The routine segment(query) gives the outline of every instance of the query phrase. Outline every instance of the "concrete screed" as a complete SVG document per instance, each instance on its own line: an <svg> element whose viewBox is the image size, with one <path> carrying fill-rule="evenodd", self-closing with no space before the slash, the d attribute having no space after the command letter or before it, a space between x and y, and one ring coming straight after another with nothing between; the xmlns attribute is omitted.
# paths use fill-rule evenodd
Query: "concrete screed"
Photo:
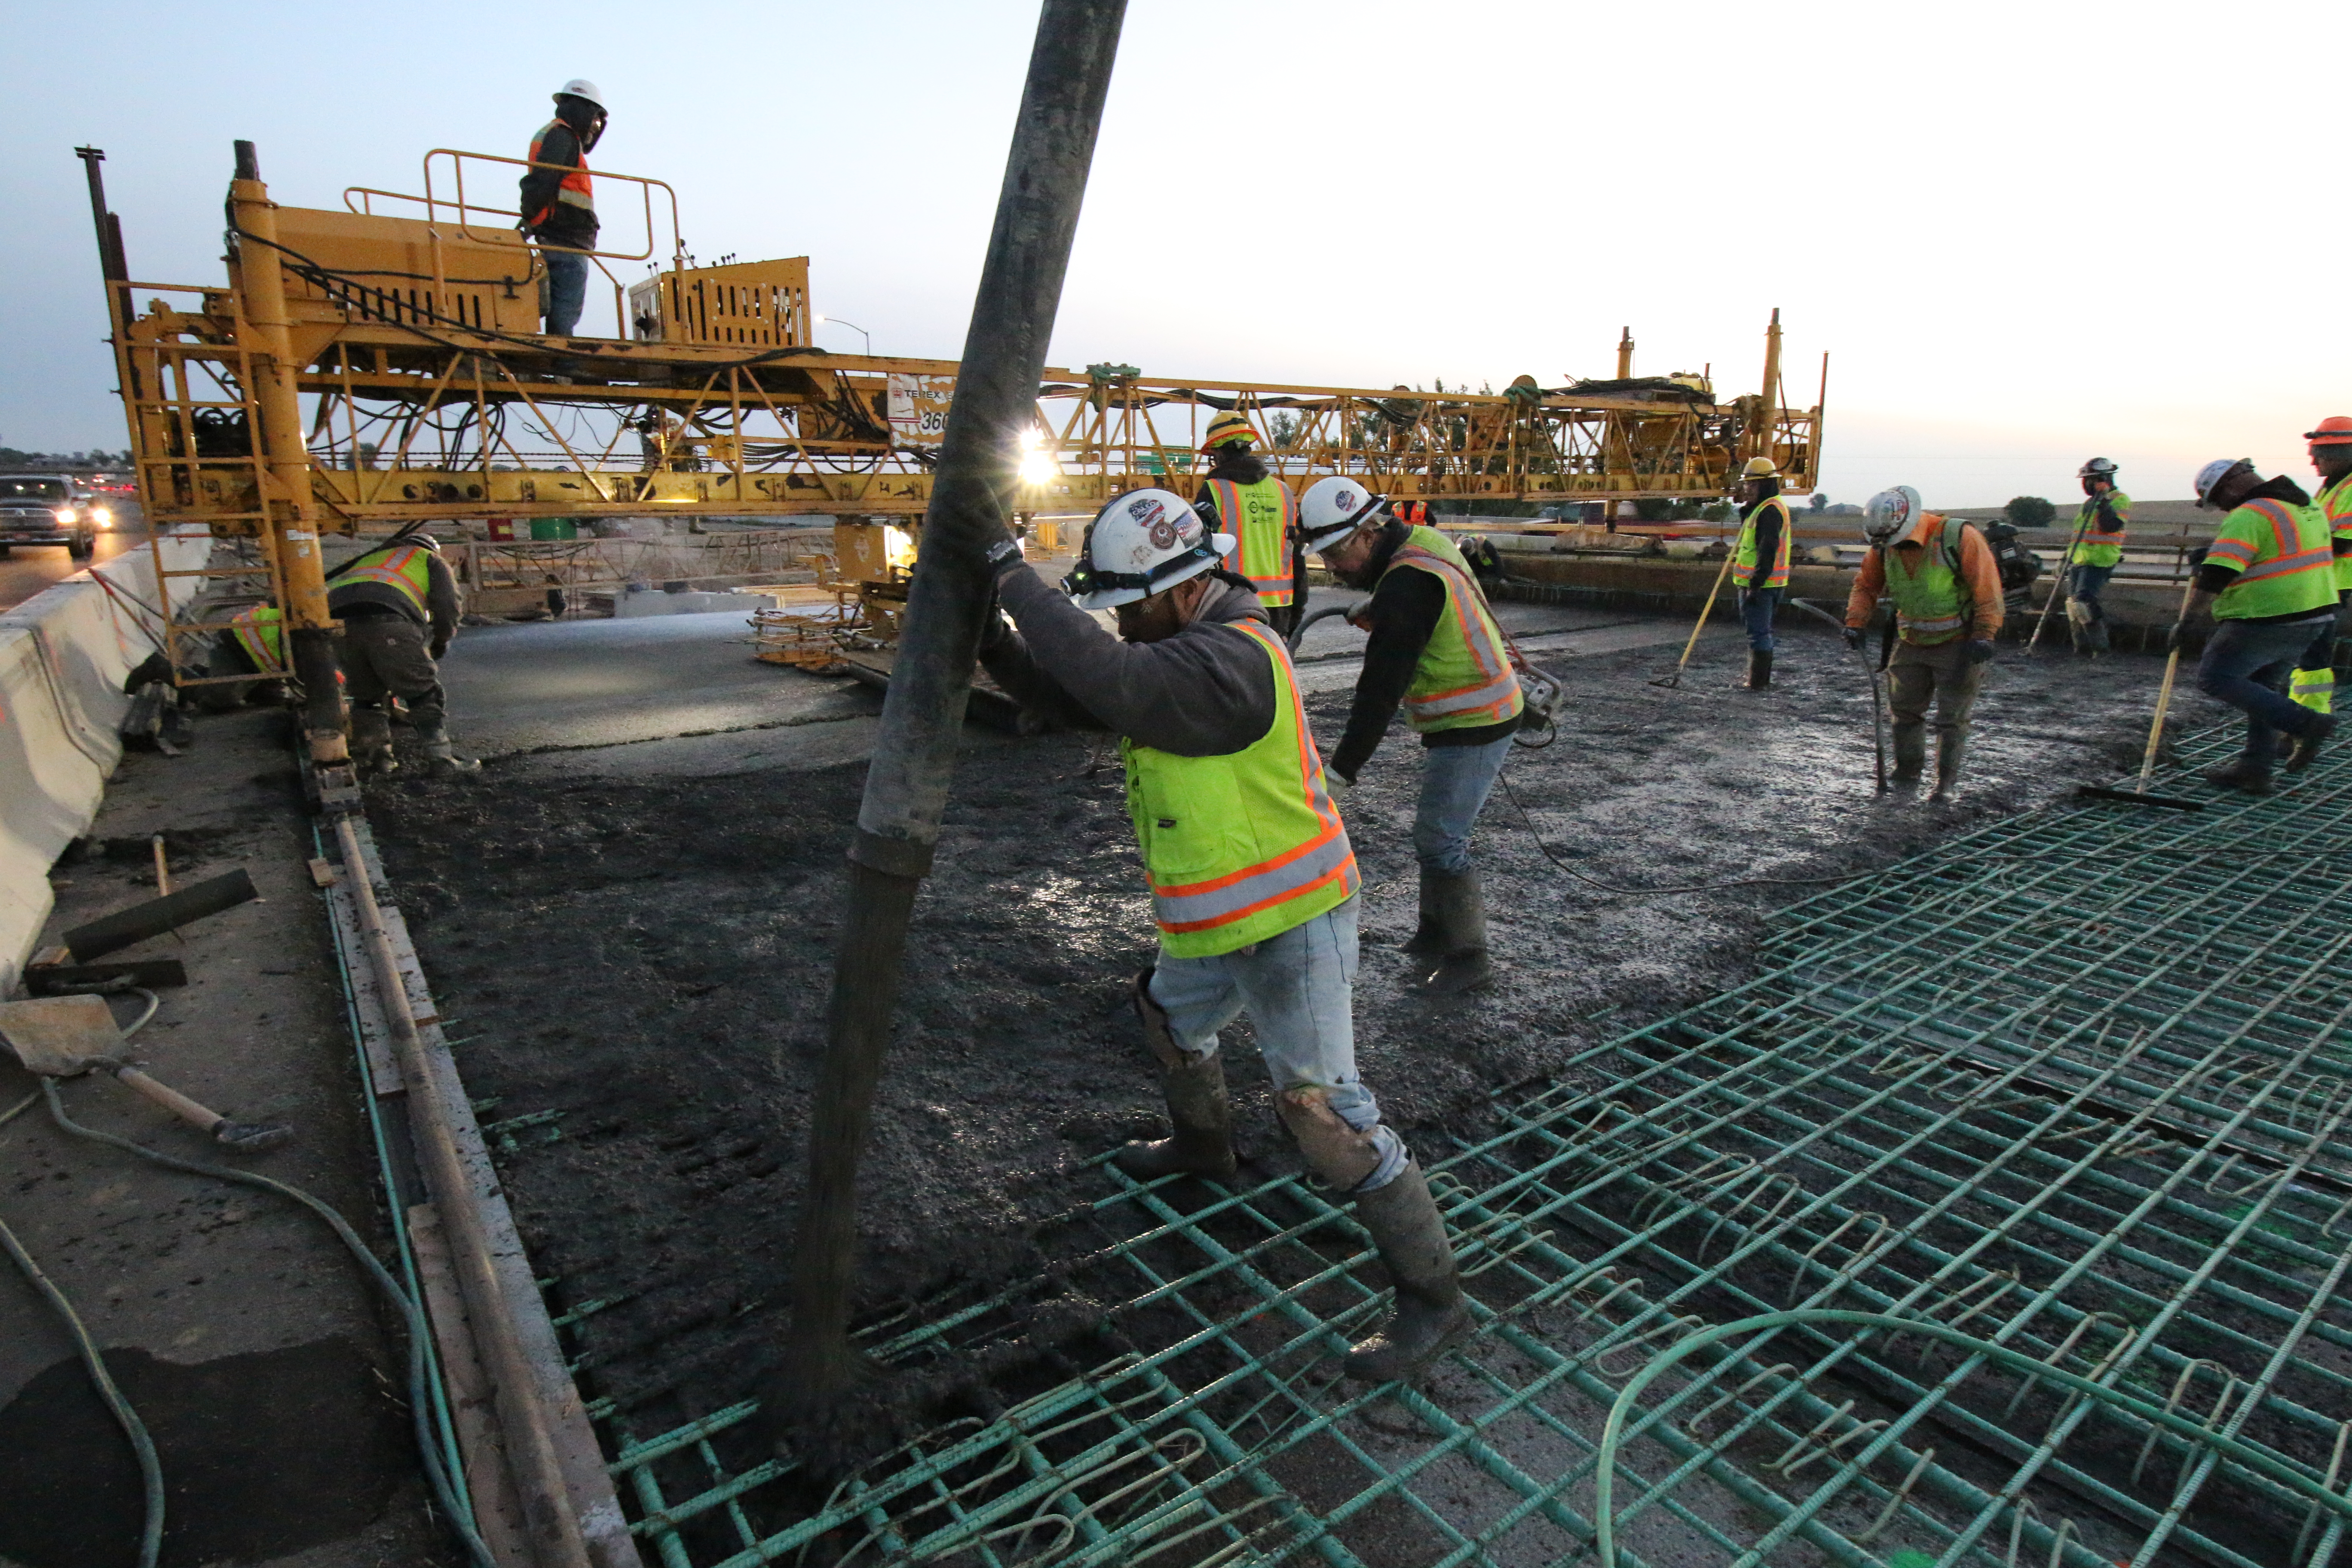
<svg viewBox="0 0 2352 1568"><path fill-rule="evenodd" d="M583 1384L654 1431L741 1395L778 1334L848 835L879 700L866 687L754 663L740 616L468 628L446 666L458 739L488 763L470 779L403 774L376 790L370 809L472 1093L502 1118L556 1113L507 1153L502 1175L555 1309L609 1302L578 1325ZM973 726L911 942L906 997L863 1185L862 1307L881 1311L956 1281L1011 1277L1048 1260L1040 1225L1100 1187L1084 1160L1159 1125L1159 1100L1123 996L1151 943L1115 748L1104 736L1012 737ZM1559 740L1515 757L1506 774L1554 856L1591 877L1643 886L1833 873L1885 862L1948 833L2111 773L2137 754L2159 666L2004 655L1987 690L1963 799L1949 808L1871 795L1866 689L1834 640L1785 628L1779 685L1767 695L1730 690L1743 647L1728 626L1705 640L1678 692L1645 684L1670 668L1688 624L1516 603L1499 608L1526 651L1567 683ZM395 1405L399 1362L347 1261L307 1219L66 1140L32 1111L0 1132L11 1222L89 1315L101 1341L192 1370L117 1369L162 1436L167 1475L201 1477L218 1424L173 1445L172 1388L258 1387L352 1450L307 1499L308 1531L225 1480L216 1507L262 1521L226 1548L248 1561L327 1565L444 1560ZM314 1188L371 1230L366 1130L280 718L252 711L205 721L191 756L128 758L94 837L124 840L124 857L60 865L58 930L146 891L145 834L166 830L186 875L247 864L268 898L139 950L184 958L192 976L139 1042L160 1073L240 1116L298 1121L305 1137L265 1168ZM1539 1078L1580 1047L1740 979L1755 935L1798 887L1629 900L1575 883L1553 867L1499 790L1479 827L1501 981L1457 1005L1433 1005L1403 993L1389 942L1410 932L1415 897L1409 833L1420 749L1399 726L1347 808L1366 877L1366 946L1357 1000L1361 1068L1399 1128L1475 1130L1493 1089ZM137 1497L127 1454L48 1322L0 1346L0 1428L83 1405L75 1465L108 1479L127 1563ZM1242 1154L1261 1173L1295 1168L1243 1026L1227 1037ZM1301 653L1314 724L1327 747L1342 726L1361 634L1327 621ZM89 1121L191 1151L202 1142L105 1083L66 1090ZM996 1391L940 1388L919 1417L991 1405ZM81 1548L0 1540L0 1553L44 1568ZM174 1479L175 1530L194 1530L212 1505ZM0 1109L23 1097L23 1075L0 1066ZM248 1424L264 1447L282 1435L262 1412ZM1313 1502L1311 1464L1286 1483Z"/></svg>

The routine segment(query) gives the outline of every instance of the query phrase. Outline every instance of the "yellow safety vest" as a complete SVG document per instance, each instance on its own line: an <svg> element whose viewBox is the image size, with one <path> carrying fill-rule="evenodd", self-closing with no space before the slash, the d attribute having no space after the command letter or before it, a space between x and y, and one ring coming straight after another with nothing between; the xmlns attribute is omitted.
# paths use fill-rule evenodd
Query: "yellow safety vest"
<svg viewBox="0 0 2352 1568"><path fill-rule="evenodd" d="M2209 563L2240 568L2235 578L2217 597L2211 612L2215 619L2259 618L2319 611L2337 603L2336 576L2329 527L2317 506L2294 506L2266 497L2248 501L2231 510L2205 557Z"/></svg>
<svg viewBox="0 0 2352 1568"><path fill-rule="evenodd" d="M2120 563L2130 511L2130 498L2118 489L2111 489L2102 498L2085 498L2079 507L2074 525L2083 531L2069 558L2069 564L2082 564L2096 567L2113 567ZM2116 526L2109 531L2097 526L2099 502L2104 498L2109 513Z"/></svg>
<svg viewBox="0 0 2352 1568"><path fill-rule="evenodd" d="M2321 489L2315 501L2326 517L2333 540L2352 540L2352 472ZM2336 584L2339 594L2352 591L2352 553L2336 557Z"/></svg>
<svg viewBox="0 0 2352 1568"><path fill-rule="evenodd" d="M1916 567L1906 565L1903 551L1892 543L1882 550L1887 591L1896 605L1902 638L1921 647L1940 645L1965 632L1972 622L1974 602L1959 567L1962 534L1948 520L1932 513L1923 521L1933 526L1917 539L1920 547Z"/></svg>
<svg viewBox="0 0 2352 1568"><path fill-rule="evenodd" d="M1793 527L1790 511L1781 496L1769 497L1743 517L1735 557L1740 589L1747 589L1756 570L1759 519L1769 508L1778 512L1780 520L1777 553L1764 585L1765 589L1786 588L1790 576Z"/></svg>
<svg viewBox="0 0 2352 1568"><path fill-rule="evenodd" d="M1239 752L1212 756L1183 756L1121 740L1130 814L1141 850L1162 947L1174 957L1215 956L1274 937L1341 904L1357 891L1360 877L1342 820L1329 795L1286 649L1272 630L1252 620L1235 626L1261 645L1270 661L1276 686L1275 717L1265 736Z"/></svg>
<svg viewBox="0 0 2352 1568"><path fill-rule="evenodd" d="M285 668L282 654L281 611L274 605L247 607L232 618L230 630L256 669L265 673Z"/></svg>
<svg viewBox="0 0 2352 1568"><path fill-rule="evenodd" d="M1394 553L1386 571L1414 568L1434 575L1445 585L1447 604L1421 656L1403 702L1408 723L1419 732L1496 724L1518 716L1525 700L1504 640L1474 575L1457 547L1435 530L1416 525Z"/></svg>
<svg viewBox="0 0 2352 1568"><path fill-rule="evenodd" d="M362 582L373 582L394 588L411 601L420 617L429 621L430 552L421 546L405 545L369 552L338 574L330 589Z"/></svg>
<svg viewBox="0 0 2352 1568"><path fill-rule="evenodd" d="M1293 604L1294 585L1290 544L1296 517L1296 502L1285 483L1272 475L1252 485L1212 478L1206 480L1215 502L1223 531L1232 533L1237 540L1236 550L1220 563L1249 580L1265 607L1282 607Z"/></svg>
<svg viewBox="0 0 2352 1568"><path fill-rule="evenodd" d="M577 166L562 173L551 205L526 217L526 226L536 230L548 223L557 204L576 207L593 218L593 176L585 161L585 146L579 147ZM559 117L541 128L532 138L527 158L533 165L541 162L541 149L550 133L560 128L573 136L576 147L583 141L576 130Z"/></svg>

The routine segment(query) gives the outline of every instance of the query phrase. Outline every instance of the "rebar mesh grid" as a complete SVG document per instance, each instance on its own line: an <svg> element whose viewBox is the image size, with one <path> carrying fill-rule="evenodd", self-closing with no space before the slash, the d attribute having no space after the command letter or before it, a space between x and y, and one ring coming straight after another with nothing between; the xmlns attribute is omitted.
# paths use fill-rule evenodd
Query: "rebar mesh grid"
<svg viewBox="0 0 2352 1568"><path fill-rule="evenodd" d="M868 1329L870 1353L913 1376L1024 1365L1034 1392L1008 1407L929 1432L824 1494L751 1448L748 1404L643 1438L609 1417L635 1530L666 1568L763 1563L1551 1564L1591 1560L1604 1420L1630 1378L1644 1381L1607 1447L1618 1561L1630 1564L2213 1564L2313 1568L2336 1562L2352 1510L2345 1471L2352 1414L2352 926L2335 912L2352 888L2352 767L2325 762L2277 798L2219 801L2200 815L2082 804L2008 820L1783 912L1753 982L1580 1058L1613 1080L1604 1096L1563 1088L1510 1098L1493 1137L1423 1152L1461 1254L1479 1330L1416 1388L1340 1383L1332 1355L1385 1310L1381 1276L1347 1210L1297 1179L1232 1190L1182 1180L1139 1188L1104 1166L1106 1195L1056 1227L1061 1267L1014 1291ZM1091 1371L1048 1376L1022 1345L1100 1346Z"/></svg>

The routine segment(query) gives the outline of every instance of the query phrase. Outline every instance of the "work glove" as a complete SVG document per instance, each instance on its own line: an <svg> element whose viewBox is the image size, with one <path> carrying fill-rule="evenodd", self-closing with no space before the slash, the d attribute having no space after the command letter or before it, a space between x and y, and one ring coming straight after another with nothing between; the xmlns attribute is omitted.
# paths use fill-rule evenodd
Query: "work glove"
<svg viewBox="0 0 2352 1568"><path fill-rule="evenodd" d="M1848 626L1842 629L1842 636L1846 646L1851 649L1859 651L1863 647L1865 635L1864 628Z"/></svg>
<svg viewBox="0 0 2352 1568"><path fill-rule="evenodd" d="M2168 652L2178 651L2181 648L2188 631L2188 621L2184 618L2174 622L2168 630L2166 640L2166 646Z"/></svg>
<svg viewBox="0 0 2352 1568"><path fill-rule="evenodd" d="M1341 800L1355 788L1353 780L1327 768L1326 773L1327 792L1335 802Z"/></svg>
<svg viewBox="0 0 2352 1568"><path fill-rule="evenodd" d="M1021 563L1024 558L1021 544L1016 539L1007 536L992 544L984 553L984 559L992 579L1000 579L1005 572Z"/></svg>
<svg viewBox="0 0 2352 1568"><path fill-rule="evenodd" d="M446 639L434 641L428 647L429 657L437 664L445 656L449 645Z"/></svg>
<svg viewBox="0 0 2352 1568"><path fill-rule="evenodd" d="M1990 662L1995 658L1996 645L1991 639L1978 638L1970 641L1968 646L1969 661L1972 665L1982 665Z"/></svg>

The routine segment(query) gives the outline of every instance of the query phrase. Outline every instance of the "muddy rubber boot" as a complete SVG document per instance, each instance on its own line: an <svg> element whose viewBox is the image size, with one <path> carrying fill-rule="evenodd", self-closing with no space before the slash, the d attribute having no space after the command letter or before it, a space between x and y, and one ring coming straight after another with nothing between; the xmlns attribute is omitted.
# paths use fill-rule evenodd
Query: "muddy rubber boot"
<svg viewBox="0 0 2352 1568"><path fill-rule="evenodd" d="M352 763L361 772L377 774L387 774L397 771L398 763L394 752L388 714L380 707L354 706L352 710L350 748Z"/></svg>
<svg viewBox="0 0 2352 1568"><path fill-rule="evenodd" d="M2307 735L2293 738L2293 748L2284 766L2288 773L2299 773L2308 768L2336 726L2336 717L2331 713L2315 714L2315 724Z"/></svg>
<svg viewBox="0 0 2352 1568"><path fill-rule="evenodd" d="M1751 650L1748 655L1748 670L1745 679L1736 685L1736 689L1753 690L1763 690L1770 688L1774 652Z"/></svg>
<svg viewBox="0 0 2352 1568"><path fill-rule="evenodd" d="M1946 804L1953 799L1964 758L1967 742L1966 734L1955 733L1938 738L1936 785L1929 797L1930 804Z"/></svg>
<svg viewBox="0 0 2352 1568"><path fill-rule="evenodd" d="M1419 905L1417 928L1414 935L1401 945L1402 952L1415 956L1434 956L1444 952L1444 939L1440 919L1437 879L1443 874L1432 872L1426 866L1419 868Z"/></svg>
<svg viewBox="0 0 2352 1568"><path fill-rule="evenodd" d="M1433 888L1433 908L1440 944L1435 950L1436 963L1429 963L1427 953L1417 975L1408 984L1424 994L1450 995L1463 994L1487 984L1494 975L1487 950L1487 931L1479 878L1475 868L1457 874L1424 870L1424 886Z"/></svg>
<svg viewBox="0 0 2352 1568"><path fill-rule="evenodd" d="M1238 1169L1231 1141L1231 1112L1219 1051L1198 1058L1179 1048L1164 1011L1149 994L1150 969L1137 976L1131 997L1153 1058L1161 1065L1163 1091L1173 1131L1169 1139L1128 1143L1113 1159L1118 1169L1139 1182L1182 1172L1228 1181Z"/></svg>
<svg viewBox="0 0 2352 1568"><path fill-rule="evenodd" d="M2275 788L2269 761L2242 756L2229 763L2208 770L2204 775L2208 783L2252 795L2265 795L2273 794Z"/></svg>
<svg viewBox="0 0 2352 1568"><path fill-rule="evenodd" d="M1892 740L1895 765L1889 780L1896 785L1915 784L1921 779L1926 761L1926 730L1924 722L1915 725L1896 725L1892 728Z"/></svg>
<svg viewBox="0 0 2352 1568"><path fill-rule="evenodd" d="M1344 1364L1347 1376L1383 1383L1411 1378L1468 1334L1473 1325L1460 1286L1459 1271L1444 1226L1418 1162L1411 1162L1387 1184L1356 1198L1356 1219L1369 1233L1395 1288L1395 1312L1383 1326L1348 1352Z"/></svg>
<svg viewBox="0 0 2352 1568"><path fill-rule="evenodd" d="M461 757L456 753L445 722L434 720L419 729L417 736L422 754L436 771L454 773L470 773L478 771L482 764L478 760Z"/></svg>

